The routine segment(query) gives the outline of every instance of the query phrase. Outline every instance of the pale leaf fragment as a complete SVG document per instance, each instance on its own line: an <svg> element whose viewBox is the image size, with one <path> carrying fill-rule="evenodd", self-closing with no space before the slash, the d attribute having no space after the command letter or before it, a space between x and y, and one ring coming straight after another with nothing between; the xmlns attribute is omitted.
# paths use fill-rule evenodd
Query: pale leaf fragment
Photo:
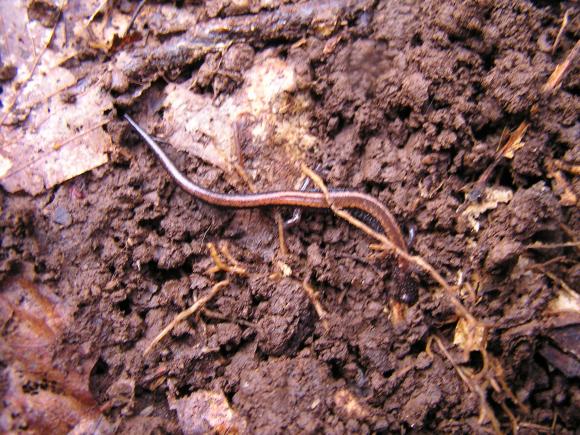
<svg viewBox="0 0 580 435"><path fill-rule="evenodd" d="M232 165L237 164L240 150L237 137L239 124L248 125L244 133L250 136L245 139L255 147L283 144L287 157L283 158L286 164L301 158L305 151L313 147L315 139L309 132L310 127L309 108L311 101L307 94L298 92L297 78L294 65L267 53L256 56L253 67L244 74L244 82L240 89L233 94L224 97L218 107L211 96L196 94L188 89L187 84L177 85L171 84L166 87L167 95L164 102L164 119L167 125L171 126L165 139L178 149L184 150L227 172L232 171Z"/></svg>
<svg viewBox="0 0 580 435"><path fill-rule="evenodd" d="M482 201L480 202L470 204L463 212L462 215L469 223L474 231L478 232L480 228L480 223L478 220L479 216L488 211L496 208L501 203L509 203L513 196L512 190L505 188L491 188L487 187L484 192Z"/></svg>
<svg viewBox="0 0 580 435"><path fill-rule="evenodd" d="M290 277L292 274L292 270L290 266L284 262L278 261L277 264L281 272L283 277Z"/></svg>
<svg viewBox="0 0 580 435"><path fill-rule="evenodd" d="M9 171L12 166L12 162L11 160L4 157L0 154L0 178L4 177L5 174Z"/></svg>
<svg viewBox="0 0 580 435"><path fill-rule="evenodd" d="M513 159L516 151L522 148L525 144L522 139L529 125L527 122L522 122L516 130L512 132L508 140L505 144L500 151L501 155L508 159Z"/></svg>
<svg viewBox="0 0 580 435"><path fill-rule="evenodd" d="M205 433L245 433L247 425L247 423L235 410L231 408L224 394L220 392L201 390L193 393L186 397L178 399L168 396L168 400L170 408L176 411L180 427L185 435L189 435Z"/></svg>
<svg viewBox="0 0 580 435"><path fill-rule="evenodd" d="M546 312L550 314L556 314L564 312L574 312L580 314L580 296L575 292L562 289L557 293L555 298L551 300L547 307Z"/></svg>
<svg viewBox="0 0 580 435"><path fill-rule="evenodd" d="M479 323L470 321L464 318L460 318L456 326L453 343L458 346L466 352L477 351L485 351L487 344L487 329Z"/></svg>
<svg viewBox="0 0 580 435"><path fill-rule="evenodd" d="M112 108L110 97L101 93L98 87L93 87L83 94L78 95L74 104L68 104L57 99L50 104L46 103L34 109L30 114L26 122L26 127L5 127L2 133L3 147L1 151L3 161L8 160L11 166L7 172L0 176L0 182L7 191L12 192L23 190L31 194L38 194L44 190L108 162L107 152L112 146L110 136L101 128L106 122L105 111Z"/></svg>
<svg viewBox="0 0 580 435"><path fill-rule="evenodd" d="M361 402L349 391L345 389L343 389L336 392L334 396L334 401L336 408L342 411L349 417L358 419L362 419L366 418L370 414Z"/></svg>

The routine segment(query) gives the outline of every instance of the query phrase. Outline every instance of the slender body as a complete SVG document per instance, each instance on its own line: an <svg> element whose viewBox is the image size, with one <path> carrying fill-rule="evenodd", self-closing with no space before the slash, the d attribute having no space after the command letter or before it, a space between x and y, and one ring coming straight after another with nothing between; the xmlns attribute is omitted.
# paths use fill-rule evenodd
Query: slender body
<svg viewBox="0 0 580 435"><path fill-rule="evenodd" d="M287 206L320 209L330 209L325 193L319 192L289 191L281 191L250 194L226 194L214 192L197 185L186 177L174 164L166 154L152 138L129 116L125 113L124 117L146 142L162 163L170 175L181 188L195 197L207 203L217 206L233 208L253 208L277 206ZM386 236L399 248L407 252L407 246L397 223L395 219L385 206L372 196L362 193L350 191L330 191L328 199L338 208L349 209L357 209L369 215L378 222Z"/></svg>
<svg viewBox="0 0 580 435"><path fill-rule="evenodd" d="M125 118L149 146L159 159L176 183L184 190L200 200L212 205L231 208L253 208L279 206L286 206L302 208L325 209L330 209L329 201L338 208L359 210L364 214L371 216L380 226L384 234L400 249L407 252L407 246L397 223L387 208L376 199L366 194L350 191L332 191L328 193L328 199L322 192L288 191L281 191L252 194L224 194L211 191L196 184L187 178L174 164L149 134L144 131L131 117L125 114ZM417 284L409 272L409 262L399 257L398 266L393 269L392 280L396 292L391 296L407 304L414 304L418 298Z"/></svg>

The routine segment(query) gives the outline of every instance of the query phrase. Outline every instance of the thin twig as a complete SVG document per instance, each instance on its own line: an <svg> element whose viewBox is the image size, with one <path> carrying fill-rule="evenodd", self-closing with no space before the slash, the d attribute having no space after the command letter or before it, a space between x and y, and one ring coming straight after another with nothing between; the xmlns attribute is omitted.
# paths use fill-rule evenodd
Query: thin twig
<svg viewBox="0 0 580 435"><path fill-rule="evenodd" d="M580 40L576 42L576 43L567 56L563 62L557 65L553 72L550 76L548 80L542 88L542 92L546 93L551 91L555 89L559 86L566 75L569 71L575 57L580 51Z"/></svg>
<svg viewBox="0 0 580 435"><path fill-rule="evenodd" d="M125 37L129 32L135 21L142 9L147 0L141 0L140 2L135 9L127 26L120 39L124 39Z"/></svg>
<svg viewBox="0 0 580 435"><path fill-rule="evenodd" d="M277 226L278 232L278 236L280 253L282 257L286 257L288 254L288 250L285 238L284 226L284 222L281 213L277 210L274 214Z"/></svg>
<svg viewBox="0 0 580 435"><path fill-rule="evenodd" d="M428 273L445 291L459 314L472 322L478 323L475 318L471 314L456 297L451 287L441 275L427 262L421 256L412 256L397 246L384 235L377 232L347 212L334 206L328 195L328 190L320 177L307 167L303 165L302 169L313 181L325 195L328 203L331 209L334 213L354 226L382 243L385 249L395 253L398 256L408 262L416 265Z"/></svg>
<svg viewBox="0 0 580 435"><path fill-rule="evenodd" d="M146 355L180 322L186 319L195 313L211 300L219 291L230 283L230 281L226 279L215 284L207 295L204 296L197 300L192 306L178 314L155 338L144 351L144 355Z"/></svg>
<svg viewBox="0 0 580 435"><path fill-rule="evenodd" d="M549 433L554 433L552 429L549 427L544 426L532 423L522 422L519 425L520 428L526 428L531 429L537 432L551 434Z"/></svg>
<svg viewBox="0 0 580 435"><path fill-rule="evenodd" d="M559 225L563 232L565 232L568 237L573 241L575 241L577 240L577 236L576 232L569 227L565 224L564 223L560 223L560 225Z"/></svg>
<svg viewBox="0 0 580 435"><path fill-rule="evenodd" d="M540 263L534 264L529 266L530 269L539 270L542 272L545 272L545 268L552 265L553 264L563 263L564 264L569 263L569 264L574 262L566 256L558 256L550 259L542 263Z"/></svg>
<svg viewBox="0 0 580 435"><path fill-rule="evenodd" d="M324 309L318 298L316 290L308 283L307 278L301 283L316 312L321 321L325 331L329 330L328 322L326 318L328 314Z"/></svg>
<svg viewBox="0 0 580 435"><path fill-rule="evenodd" d="M564 281L560 278L558 277L554 274L548 271L544 271L545 275L547 276L553 281L559 285L563 289L571 295L577 295L577 293L573 290L571 286L570 286Z"/></svg>
<svg viewBox="0 0 580 435"><path fill-rule="evenodd" d="M552 47L551 54L553 55L555 52L560 41L562 35L568 23L568 20L571 9L567 9L565 13L563 18L562 23Z"/></svg>
<svg viewBox="0 0 580 435"><path fill-rule="evenodd" d="M526 249L555 249L569 247L576 247L580 246L580 242L568 242L549 244L545 244L538 242L535 243L530 245L525 246Z"/></svg>
<svg viewBox="0 0 580 435"><path fill-rule="evenodd" d="M487 402L485 390L481 385L472 381L461 367L457 364L444 345L439 337L433 336L432 338L446 357L452 365L460 377L470 390L479 396L480 404L480 411L479 424L483 423L486 417L490 419L493 429L497 434L501 434L501 427L493 411Z"/></svg>

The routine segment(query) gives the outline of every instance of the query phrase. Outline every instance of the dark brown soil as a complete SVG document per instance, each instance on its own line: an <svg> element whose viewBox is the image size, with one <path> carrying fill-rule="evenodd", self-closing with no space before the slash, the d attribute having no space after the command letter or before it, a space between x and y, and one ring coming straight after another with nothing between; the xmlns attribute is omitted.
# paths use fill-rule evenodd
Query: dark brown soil
<svg viewBox="0 0 580 435"><path fill-rule="evenodd" d="M518 1L334 2L341 5L340 24L329 34L304 25L309 4L233 7L227 1L151 3L132 29L133 38L106 56L90 52L71 69L111 64L121 52L136 59L124 72L130 86L111 86L120 113L127 111L161 138L173 128L164 124L159 104L168 80L179 84L195 78L191 92L214 95L217 102L236 91L252 63L265 49L294 65L310 99L310 132L319 142L303 156L331 187L368 192L389 207L406 233L416 232L411 251L425 259L452 284L465 307L489 328L484 350L468 349L453 344L459 317L446 296L428 274L418 272L419 302L394 316L393 260L372 257L367 236L328 212L306 211L298 225L285 232L288 254L281 255L273 210L237 211L204 205L176 187L154 156L114 112L107 127L115 145L109 163L37 196L3 193L0 226L2 245L0 267L4 296L15 308L25 303L27 295L14 296L7 290L22 275L34 285L52 289L51 303L68 307L56 338L45 343L51 370L64 376L53 381L67 386L68 372L85 373L87 400L104 432L141 433L214 431L226 433L391 433L396 432L483 433L494 429L490 415L481 416L482 402L495 414L502 431L573 433L580 424L580 320L578 308L552 308L563 294L577 302L580 277L577 245L538 250L529 245L574 243L580 229L578 206L564 202L562 188L551 169L556 161L570 194L580 196L580 185L572 167L578 168L580 135L578 63L573 65L557 91L541 93L542 86L580 38L576 9L553 54L551 48L570 2ZM146 357L142 352L160 330L224 276L205 273L213 265L206 244L224 245L249 273L236 278L206 306L210 310L181 324ZM219 38L235 42L229 57L212 51L179 54L173 47L201 29L171 29L157 10L177 7L205 22L236 20L238 31L225 31ZM284 162L278 151L240 140L246 167L258 168L257 191L294 187L295 172L278 170ZM175 404L206 391L222 393L235 416L232 423L191 425ZM242 181L199 159L163 144L178 166L201 185L222 192L248 190ZM513 159L500 158L487 179L477 183L509 136L524 120L530 124ZM478 232L462 212L501 188L513 196L477 217ZM328 315L326 332L301 284L304 279L314 286ZM290 278L274 277L281 261L293 270ZM476 375L489 371L488 362L493 360L495 385ZM39 430L25 412L12 422ZM10 318L7 314L1 334L10 348ZM0 364L6 371L14 357L5 357ZM466 382L456 369L472 376ZM471 387L478 384L485 400ZM146 37L147 25L156 30Z"/></svg>

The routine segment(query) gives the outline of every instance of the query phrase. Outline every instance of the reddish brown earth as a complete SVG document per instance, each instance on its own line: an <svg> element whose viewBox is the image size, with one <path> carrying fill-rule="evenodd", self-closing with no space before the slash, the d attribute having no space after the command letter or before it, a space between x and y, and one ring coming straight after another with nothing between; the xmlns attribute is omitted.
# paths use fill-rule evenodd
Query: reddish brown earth
<svg viewBox="0 0 580 435"><path fill-rule="evenodd" d="M285 233L289 254L281 255L273 210L237 211L206 206L175 187L157 160L114 112L106 127L115 145L108 164L35 196L3 193L1 209L2 355L4 409L11 409L15 395L30 405L0 424L2 428L65 431L87 420L91 431L134 433L198 433L212 430L222 433L383 433L402 432L477 433L518 430L522 433L574 433L580 423L580 366L578 296L580 273L576 240L580 226L578 207L564 195L579 196L579 80L577 59L555 91L540 91L557 65L566 59L580 35L576 8L553 54L552 45L571 2L450 1L341 3L340 23L327 34L299 14L312 4L231 7L227 2L178 2L181 9L203 20L236 19L239 24L260 23L253 31L225 32L224 38L236 42L223 53L180 54L171 48L194 30L171 30L145 38L147 26L159 26L158 9L176 4L151 2L133 27L132 37L107 56L90 51L69 67L76 70L113 61L122 51L138 60L124 72L131 86L110 86L120 114L127 110L161 137L172 129L160 117L159 98L168 82L197 81L191 91L221 98L235 92L255 58L265 49L294 64L313 103L308 112L317 147L306 152L305 159L332 187L367 192L389 207L405 232L416 231L411 251L425 259L452 284L464 306L489 329L482 349L453 345L459 318L448 297L426 272L417 272L420 300L397 317L393 313L392 255L385 260L372 257L367 236L328 212L305 212L300 223ZM226 245L249 275L236 277L206 306L209 310L177 326L148 356L143 349L176 316L227 274L207 275L213 264L205 244ZM217 191L248 191L244 183L199 159L163 144L178 166L199 183ZM293 187L294 177L279 174L274 151L240 140L246 165L258 165L257 191ZM511 201L498 203L480 216L478 232L462 214L467 207L486 202L485 189L512 191ZM500 158L487 179L477 182L494 161L497 150L524 121L530 124L513 159ZM52 334L42 335L46 322L32 328L39 341L22 350L14 330L31 316L53 320ZM34 380L27 390L11 391L9 369L20 358ZM327 314L325 330L301 284L305 278L314 287ZM75 397L75 412L68 420L55 414L62 405L57 396ZM280 261L292 269L292 278L280 278ZM207 406L219 417L201 421ZM561 245L549 249L529 248L534 243ZM577 303L562 309L562 295ZM50 288L50 297L29 298Z"/></svg>

